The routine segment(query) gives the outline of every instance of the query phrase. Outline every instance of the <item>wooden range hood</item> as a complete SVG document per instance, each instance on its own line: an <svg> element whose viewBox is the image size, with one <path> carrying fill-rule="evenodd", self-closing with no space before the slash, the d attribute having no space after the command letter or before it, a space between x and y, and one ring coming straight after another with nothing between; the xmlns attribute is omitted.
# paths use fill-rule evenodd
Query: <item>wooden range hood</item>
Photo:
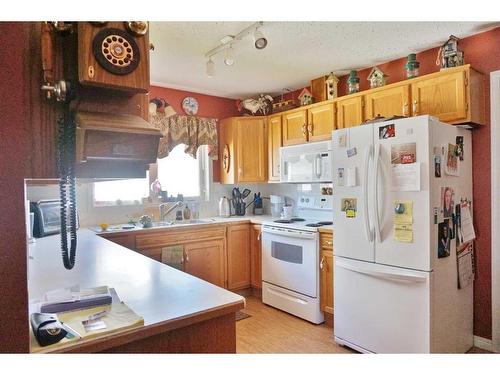
<svg viewBox="0 0 500 375"><path fill-rule="evenodd" d="M156 162L159 142L161 136L161 132L139 116L124 114L117 114L96 112L76 111L75 118L77 127L76 136L76 177L91 178L136 178L145 177L149 164Z"/></svg>

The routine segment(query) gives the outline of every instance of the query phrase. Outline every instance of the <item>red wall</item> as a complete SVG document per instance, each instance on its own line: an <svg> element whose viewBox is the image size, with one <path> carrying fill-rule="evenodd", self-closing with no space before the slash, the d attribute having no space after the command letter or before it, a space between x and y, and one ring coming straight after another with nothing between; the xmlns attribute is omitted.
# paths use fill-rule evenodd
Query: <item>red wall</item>
<svg viewBox="0 0 500 375"><path fill-rule="evenodd" d="M190 96L196 98L199 104L199 108L197 116L215 118L219 120L225 118L239 115L236 104L236 100L220 97L213 96L174 89L155 86L151 86L149 95L151 99L158 97L165 99L167 103L171 105L178 114L184 114L182 107L182 101L185 97ZM220 166L218 161L213 161L213 182L220 182Z"/></svg>
<svg viewBox="0 0 500 375"><path fill-rule="evenodd" d="M0 22L1 67L0 72L0 199L1 206L0 219L0 310L1 322L0 352L29 352L27 276L27 259L24 202L24 178L27 167L27 159L30 151L27 140L28 126L26 115L26 90L29 86L24 73L26 29L22 23L8 23Z"/></svg>
<svg viewBox="0 0 500 375"><path fill-rule="evenodd" d="M474 200L474 219L477 237L476 244L477 266L477 272L474 290L474 334L486 338L491 338L492 320L491 305L491 181L490 160L491 156L490 147L490 100L489 73L500 69L500 27L489 31L460 40L459 47L465 53L465 62L485 75L485 89L486 125L473 131L473 178ZM377 65L381 70L388 75L387 83L394 83L405 79L404 65L407 57ZM438 47L417 54L417 59L420 63L420 75L428 74L439 71L439 67L435 63L437 57ZM361 90L369 89L369 83L366 79L372 67L358 71ZM344 96L347 92L347 76L342 76L339 82L339 94ZM302 89L286 94L287 99L296 98Z"/></svg>

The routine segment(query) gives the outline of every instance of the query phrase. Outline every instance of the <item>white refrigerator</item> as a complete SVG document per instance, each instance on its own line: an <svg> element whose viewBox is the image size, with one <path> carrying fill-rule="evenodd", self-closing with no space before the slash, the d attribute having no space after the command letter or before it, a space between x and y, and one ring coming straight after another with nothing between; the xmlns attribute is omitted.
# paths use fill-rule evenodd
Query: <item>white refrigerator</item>
<svg viewBox="0 0 500 375"><path fill-rule="evenodd" d="M464 353L473 345L473 283L459 289L457 283L457 260L455 239L448 240L449 256L445 250L438 259L438 240L446 237L440 231L447 215L440 207L451 204L449 198L444 204L442 196L448 186L452 188L451 200L457 205L462 198L472 200L472 148L470 131L442 123L430 116L420 116L336 130L332 133L333 163L334 318L334 335L337 342L362 352L373 353ZM450 159L448 168L448 150L459 141L462 136L461 155ZM451 218L445 224L453 230Z"/></svg>

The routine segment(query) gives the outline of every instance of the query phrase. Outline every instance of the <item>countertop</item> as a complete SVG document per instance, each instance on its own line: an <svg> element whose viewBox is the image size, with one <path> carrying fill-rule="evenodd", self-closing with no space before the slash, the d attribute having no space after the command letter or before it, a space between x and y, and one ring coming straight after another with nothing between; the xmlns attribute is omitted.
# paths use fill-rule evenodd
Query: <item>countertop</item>
<svg viewBox="0 0 500 375"><path fill-rule="evenodd" d="M98 236L88 229L79 229L78 234L78 244L75 267L71 270L66 270L62 265L60 246L60 236L56 235L37 239L35 243L29 245L28 280L29 299L40 299L45 292L78 284L82 287L106 286L115 288L118 295L129 307L144 318L145 326L135 329L130 341L139 334L143 337L189 325L194 321L201 321L206 314L206 319L238 311L244 307L245 299L241 296L139 254ZM101 336L100 345L105 348ZM82 345L81 341L71 345Z"/></svg>
<svg viewBox="0 0 500 375"><path fill-rule="evenodd" d="M165 230L169 229L173 230L192 227L203 227L208 225L225 224L249 223L258 224L262 224L263 222L276 220L277 218L267 215L247 215L245 216L217 217L210 217L200 219L209 222L197 223L189 223L188 221L176 222L174 220L174 225L155 226L150 228L143 228L140 224L130 229L122 229L120 228L122 224L118 225L110 225L106 231L103 231L100 227L94 226L87 228L99 234L126 233L140 231L144 231Z"/></svg>

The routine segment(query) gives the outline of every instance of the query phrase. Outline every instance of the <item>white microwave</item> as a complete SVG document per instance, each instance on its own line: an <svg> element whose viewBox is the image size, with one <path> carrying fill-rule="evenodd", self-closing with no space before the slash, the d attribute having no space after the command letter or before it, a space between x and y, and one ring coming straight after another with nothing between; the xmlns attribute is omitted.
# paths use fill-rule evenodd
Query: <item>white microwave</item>
<svg viewBox="0 0 500 375"><path fill-rule="evenodd" d="M332 141L323 141L292 146L280 147L280 182L293 183L309 183L332 182Z"/></svg>

